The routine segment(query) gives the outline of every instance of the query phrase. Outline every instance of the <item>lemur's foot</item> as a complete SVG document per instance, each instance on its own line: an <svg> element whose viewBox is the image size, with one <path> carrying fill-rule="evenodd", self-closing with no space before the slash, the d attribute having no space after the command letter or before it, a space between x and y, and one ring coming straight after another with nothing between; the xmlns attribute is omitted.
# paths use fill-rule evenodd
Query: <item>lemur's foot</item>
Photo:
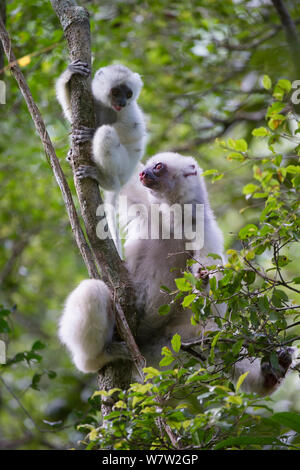
<svg viewBox="0 0 300 470"><path fill-rule="evenodd" d="M286 347L288 348L283 348L279 351L278 356L278 360L280 365L285 370L285 374L293 361L293 357L295 352L295 349L291 347Z"/></svg>
<svg viewBox="0 0 300 470"><path fill-rule="evenodd" d="M72 138L76 144L80 144L89 141L91 141L94 135L95 131L95 129L94 128L90 128L85 126L81 126L80 128L76 129L73 130L72 134Z"/></svg>
<svg viewBox="0 0 300 470"><path fill-rule="evenodd" d="M125 342L112 342L106 346L105 350L107 354L111 356L115 359L119 359L130 360L131 356L129 352Z"/></svg>
<svg viewBox="0 0 300 470"><path fill-rule="evenodd" d="M91 178L95 180L99 183L99 177L98 170L96 167L88 165L80 165L76 171L75 174L78 179Z"/></svg>
<svg viewBox="0 0 300 470"><path fill-rule="evenodd" d="M271 364L269 360L262 361L261 366L261 370L264 377L264 384L265 388L270 390L278 385L285 376L289 368L293 361L294 348L289 347L287 348L282 348L277 354L279 367L275 369Z"/></svg>
<svg viewBox="0 0 300 470"><path fill-rule="evenodd" d="M200 266L195 275L196 278L202 280L202 282L204 286L208 284L209 280L209 270L203 269Z"/></svg>
<svg viewBox="0 0 300 470"><path fill-rule="evenodd" d="M70 165L72 161L72 155L73 153L72 148L70 148L67 155L66 160Z"/></svg>
<svg viewBox="0 0 300 470"><path fill-rule="evenodd" d="M91 71L87 63L82 61L78 59L74 61L70 64L68 66L69 71L73 74L77 74L81 75L86 78L90 75Z"/></svg>

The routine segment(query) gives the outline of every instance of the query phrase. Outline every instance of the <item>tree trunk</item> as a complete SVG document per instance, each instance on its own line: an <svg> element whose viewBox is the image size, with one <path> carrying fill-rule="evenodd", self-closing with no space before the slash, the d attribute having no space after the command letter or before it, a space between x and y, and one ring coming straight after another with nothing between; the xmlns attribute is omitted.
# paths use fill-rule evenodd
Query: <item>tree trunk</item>
<svg viewBox="0 0 300 470"><path fill-rule="evenodd" d="M6 23L6 1L4 0L0 0L0 19L1 17L4 24ZM0 78L1 80L4 74L3 67L4 69L4 52L1 42L0 45Z"/></svg>

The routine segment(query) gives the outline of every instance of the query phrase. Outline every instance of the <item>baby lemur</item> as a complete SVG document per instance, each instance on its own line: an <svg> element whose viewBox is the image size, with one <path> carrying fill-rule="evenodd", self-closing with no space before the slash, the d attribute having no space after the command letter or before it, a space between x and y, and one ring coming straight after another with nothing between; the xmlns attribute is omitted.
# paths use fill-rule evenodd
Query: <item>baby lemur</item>
<svg viewBox="0 0 300 470"><path fill-rule="evenodd" d="M189 255L186 249L187 237L176 238L150 237L154 233L161 233L164 216L175 205L183 209L186 204L192 207L192 225L195 225L195 216L198 204L204 208L202 223L204 244L195 247L191 253L200 263L192 266L195 276L200 265L215 264L209 257L209 253L216 253L223 257L223 238L211 208L201 170L193 157L184 157L175 153L162 153L150 158L139 175L134 175L123 189L121 194L127 196L129 207L137 203L136 212L132 211L128 221L125 249L126 263L137 294L137 308L144 312L139 322L137 337L137 343L149 366L158 366L162 346L168 346L173 335L179 333L183 341L199 338L199 334L205 329L211 330L217 328L213 321L208 321L205 327L192 325L190 319L191 314L178 303L173 303L170 312L162 317L158 313L158 307L170 302L168 295L161 287L163 285L172 290L176 289L174 280L178 275L178 271L186 270L186 262ZM107 286L101 280L84 280L67 298L59 329L60 338L70 351L77 368L84 372L95 372L111 361L129 357L125 345L112 341L114 326L114 317L111 293ZM280 381L266 365L261 363L259 359L245 359L237 363L234 371L235 379L245 372L250 371L243 383L244 390L254 391L263 395L274 391ZM290 351L279 357L284 376L292 361ZM159 205L162 218L148 217L155 204ZM215 315L223 315L226 308L223 304L216 307ZM171 217L171 234L175 229L175 219ZM174 266L179 270L173 271Z"/></svg>
<svg viewBox="0 0 300 470"><path fill-rule="evenodd" d="M136 103L143 84L139 74L133 72L123 65L109 65L98 70L92 81L92 93L95 101L96 123L96 130L84 127L73 130L72 137L79 144L88 140L92 140L93 159L98 167L82 166L77 170L78 175L96 177L104 190L117 191L129 180L138 162L142 157L144 151L146 132L143 114L140 108ZM73 74L79 74L85 77L89 76L90 70L87 63L77 60L70 64L67 69L58 79L56 85L57 97L68 120L72 122L69 82Z"/></svg>
<svg viewBox="0 0 300 470"><path fill-rule="evenodd" d="M72 137L77 144L92 140L92 155L96 166L82 165L77 169L76 174L78 178L90 177L96 179L101 187L106 190L105 201L116 208L120 188L128 182L144 152L146 137L146 128L143 114L137 102L143 84L139 74L134 72L122 65L109 65L98 70L92 81L92 93L94 98L96 118L96 129L84 127L73 130ZM71 63L58 79L56 85L57 97L68 120L72 123L71 105L69 83L72 75L79 74L87 78L91 73L87 63L78 60ZM107 217L112 235L116 242L120 254L121 246L115 220L111 217Z"/></svg>

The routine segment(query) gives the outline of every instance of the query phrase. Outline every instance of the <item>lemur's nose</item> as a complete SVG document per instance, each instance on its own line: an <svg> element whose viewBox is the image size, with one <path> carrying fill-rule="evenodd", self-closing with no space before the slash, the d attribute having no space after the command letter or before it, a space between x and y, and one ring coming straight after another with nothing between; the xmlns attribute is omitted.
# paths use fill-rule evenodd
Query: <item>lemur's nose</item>
<svg viewBox="0 0 300 470"><path fill-rule="evenodd" d="M139 176L140 176L140 180L147 179L154 179L154 177L152 171L148 169L147 169L143 171L142 171Z"/></svg>

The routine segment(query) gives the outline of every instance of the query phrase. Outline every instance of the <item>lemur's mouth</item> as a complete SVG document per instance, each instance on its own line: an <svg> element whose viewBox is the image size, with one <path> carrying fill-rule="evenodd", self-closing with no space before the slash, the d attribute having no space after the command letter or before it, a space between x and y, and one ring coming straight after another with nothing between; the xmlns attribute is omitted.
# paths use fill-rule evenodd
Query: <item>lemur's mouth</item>
<svg viewBox="0 0 300 470"><path fill-rule="evenodd" d="M116 111L120 111L122 108L122 106L114 105L113 106Z"/></svg>
<svg viewBox="0 0 300 470"><path fill-rule="evenodd" d="M197 175L197 171L193 171L195 172L186 173L185 172L184 177L193 176Z"/></svg>
<svg viewBox="0 0 300 470"><path fill-rule="evenodd" d="M155 178L145 171L144 171L139 174L140 180L144 186L149 187L151 187L156 184Z"/></svg>

